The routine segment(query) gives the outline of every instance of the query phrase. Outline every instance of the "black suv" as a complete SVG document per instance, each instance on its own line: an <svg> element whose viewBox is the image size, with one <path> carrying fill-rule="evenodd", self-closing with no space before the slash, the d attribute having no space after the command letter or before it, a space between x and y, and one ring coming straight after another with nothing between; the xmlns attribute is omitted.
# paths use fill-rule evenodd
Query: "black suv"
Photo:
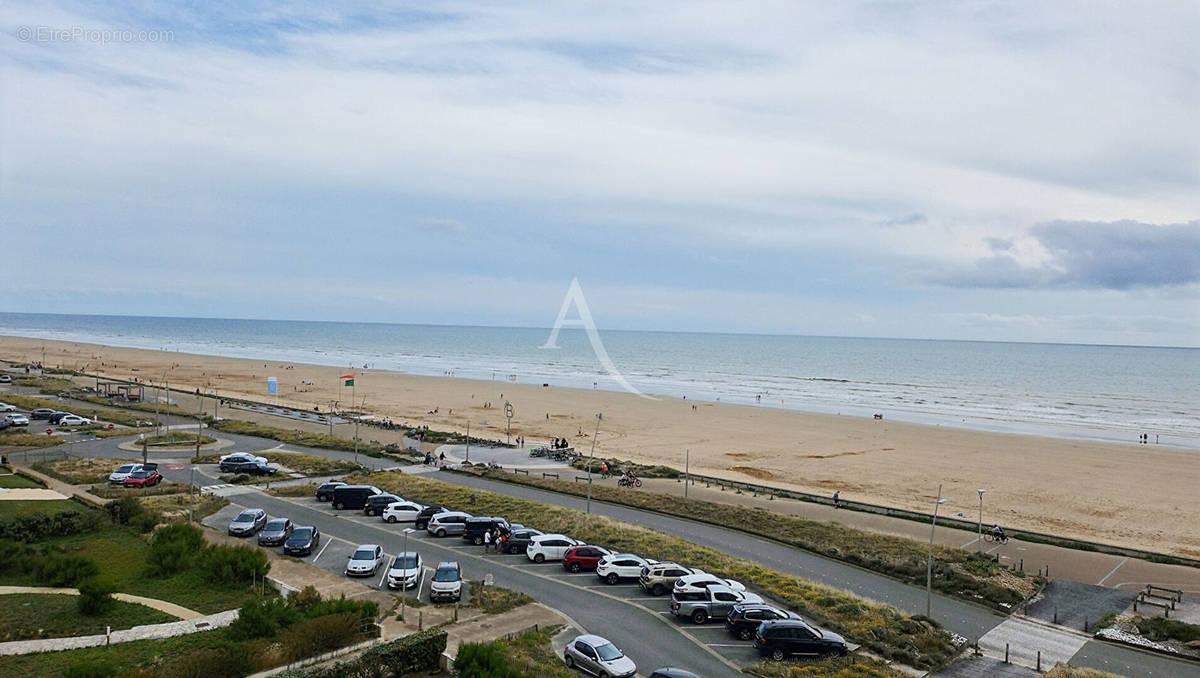
<svg viewBox="0 0 1200 678"><path fill-rule="evenodd" d="M765 621L784 620L800 620L799 615L770 605L758 603L746 603L735 605L730 612L725 623L726 629L730 634L742 640L752 640L760 624Z"/></svg>
<svg viewBox="0 0 1200 678"><path fill-rule="evenodd" d="M317 489L315 495L317 502L332 501L334 491L337 487L341 487L347 485L347 483L338 481L332 481L321 484Z"/></svg>
<svg viewBox="0 0 1200 678"><path fill-rule="evenodd" d="M371 516L380 516L389 504L402 501L401 497L391 494L384 493L373 495L367 498L363 511L364 515Z"/></svg>
<svg viewBox="0 0 1200 678"><path fill-rule="evenodd" d="M415 521L414 528L418 530L426 529L432 516L441 513L453 510L441 505L432 505L426 507L417 514Z"/></svg>
<svg viewBox="0 0 1200 678"><path fill-rule="evenodd" d="M478 545L483 544L485 532L497 529L506 534L512 531L506 519L497 517L483 517L475 516L467 519L461 538L465 541Z"/></svg>
<svg viewBox="0 0 1200 678"><path fill-rule="evenodd" d="M538 530L530 528L514 529L503 544L504 553L510 554L525 553L531 537L543 534Z"/></svg>
<svg viewBox="0 0 1200 678"><path fill-rule="evenodd" d="M223 473L245 474L256 475L270 475L277 472L277 468L259 462L249 461L244 462L230 461L226 461L219 464L219 471Z"/></svg>
<svg viewBox="0 0 1200 678"><path fill-rule="evenodd" d="M760 655L779 661L792 656L841 656L847 654L847 648L844 638L837 634L819 629L801 620L777 620L762 622L755 634L755 646Z"/></svg>

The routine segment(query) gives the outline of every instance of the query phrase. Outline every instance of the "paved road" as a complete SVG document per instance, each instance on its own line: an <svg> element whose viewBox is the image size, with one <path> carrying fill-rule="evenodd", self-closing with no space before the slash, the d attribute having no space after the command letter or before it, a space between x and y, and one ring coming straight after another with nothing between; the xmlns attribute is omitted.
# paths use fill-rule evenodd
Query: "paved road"
<svg viewBox="0 0 1200 678"><path fill-rule="evenodd" d="M683 666L705 676L735 677L742 674L713 655L708 643L732 644L721 625L698 627L680 624L665 613L666 603L664 598L648 598L637 592L636 585L608 586L599 582L593 574L574 575L564 572L558 562L535 565L521 556L483 556L480 547L467 545L455 538L435 539L423 531L410 534L408 548L419 552L428 566L442 560L459 560L466 578L478 580L491 573L497 585L528 593L538 601L564 612L589 632L605 636L629 653L646 673L659 666ZM377 518L367 518L352 510L339 512L314 500L273 497L253 490L227 496L236 506L265 509L271 516L287 516L298 524L313 524L328 537L335 537L344 544L379 543L391 555L403 550L402 526L384 524ZM320 555L318 565L341 571L350 548L344 548L345 553ZM744 642L734 649L742 650L734 655L744 663L754 660L752 648ZM378 579L370 583L377 588Z"/></svg>

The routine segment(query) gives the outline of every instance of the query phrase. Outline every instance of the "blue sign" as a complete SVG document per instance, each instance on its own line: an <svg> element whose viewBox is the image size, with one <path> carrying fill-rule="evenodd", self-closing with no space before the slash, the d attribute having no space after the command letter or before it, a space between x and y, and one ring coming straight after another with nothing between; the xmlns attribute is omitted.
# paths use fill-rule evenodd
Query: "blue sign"
<svg viewBox="0 0 1200 678"><path fill-rule="evenodd" d="M267 390L269 394L277 394L277 377L268 377L267 384Z"/></svg>

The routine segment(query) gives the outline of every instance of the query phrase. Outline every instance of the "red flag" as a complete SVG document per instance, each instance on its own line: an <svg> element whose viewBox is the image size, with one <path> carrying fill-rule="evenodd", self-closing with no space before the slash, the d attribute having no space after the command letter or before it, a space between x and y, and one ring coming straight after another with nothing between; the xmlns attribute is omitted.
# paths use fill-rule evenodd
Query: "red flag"
<svg viewBox="0 0 1200 678"><path fill-rule="evenodd" d="M353 379L355 375L351 374L345 374L347 375L343 375L339 378L344 379Z"/></svg>

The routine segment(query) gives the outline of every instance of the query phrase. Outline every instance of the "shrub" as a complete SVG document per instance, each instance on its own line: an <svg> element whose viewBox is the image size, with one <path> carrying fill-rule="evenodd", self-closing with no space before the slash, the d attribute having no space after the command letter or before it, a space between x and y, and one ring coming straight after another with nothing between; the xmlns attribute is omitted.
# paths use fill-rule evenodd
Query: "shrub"
<svg viewBox="0 0 1200 678"><path fill-rule="evenodd" d="M358 638L361 622L356 612L346 612L341 614L326 615L299 621L283 632L280 640L284 654L289 662L330 651L351 644Z"/></svg>
<svg viewBox="0 0 1200 678"><path fill-rule="evenodd" d="M195 648L177 655L165 661L157 667L153 675L157 678L238 678L251 674L253 669L246 647L235 643L228 643L217 647L207 648Z"/></svg>
<svg viewBox="0 0 1200 678"><path fill-rule="evenodd" d="M144 509L129 521L129 525L140 533L147 533L153 531L157 525L162 522L163 517L160 512Z"/></svg>
<svg viewBox="0 0 1200 678"><path fill-rule="evenodd" d="M286 601L279 599L262 600L253 598L244 602L239 611L239 617L227 628L227 636L231 639L273 638L282 628L289 626L302 618L302 613L288 605Z"/></svg>
<svg viewBox="0 0 1200 678"><path fill-rule="evenodd" d="M31 571L35 563L35 552L31 547L23 543L6 540L0 540L0 574L17 574Z"/></svg>
<svg viewBox="0 0 1200 678"><path fill-rule="evenodd" d="M440 658L446 647L447 635L445 629L434 627L370 649L351 662L342 663L323 669L319 669L308 674L310 678L356 678L360 676L402 676L410 673L435 670L439 666Z"/></svg>
<svg viewBox="0 0 1200 678"><path fill-rule="evenodd" d="M115 602L111 594L116 591L115 587L109 583L95 578L91 578L83 582L79 587L80 594L77 602L80 613L87 616L98 616L110 610Z"/></svg>
<svg viewBox="0 0 1200 678"><path fill-rule="evenodd" d="M522 674L518 671L509 667L507 654L501 643L496 642L488 643L465 643L460 646L453 667L456 674L461 678L522 678Z"/></svg>
<svg viewBox="0 0 1200 678"><path fill-rule="evenodd" d="M228 546L222 545L212 545L204 551L201 560L201 565L211 581L232 584L250 582L255 578L265 576L269 570L269 563L266 554L261 550L245 545Z"/></svg>
<svg viewBox="0 0 1200 678"><path fill-rule="evenodd" d="M87 510L66 510L51 514L42 513L27 515L3 516L0 520L0 538L28 542L34 542L54 537L68 536L101 528L103 518L98 512Z"/></svg>
<svg viewBox="0 0 1200 678"><path fill-rule="evenodd" d="M99 574L99 568L95 562L88 558L82 556L51 553L37 561L33 570L34 578L39 584L56 587L72 587Z"/></svg>
<svg viewBox="0 0 1200 678"><path fill-rule="evenodd" d="M129 524L131 520L143 512L144 510L139 501L135 498L131 496L126 496L119 499L106 503L104 506L105 511L109 514L113 522L122 525Z"/></svg>
<svg viewBox="0 0 1200 678"><path fill-rule="evenodd" d="M195 554L201 551L204 545L203 535L199 529L189 524L176 524L166 526L156 532L151 545L151 552L147 564L147 572L150 576L163 577L182 571L192 564Z"/></svg>

